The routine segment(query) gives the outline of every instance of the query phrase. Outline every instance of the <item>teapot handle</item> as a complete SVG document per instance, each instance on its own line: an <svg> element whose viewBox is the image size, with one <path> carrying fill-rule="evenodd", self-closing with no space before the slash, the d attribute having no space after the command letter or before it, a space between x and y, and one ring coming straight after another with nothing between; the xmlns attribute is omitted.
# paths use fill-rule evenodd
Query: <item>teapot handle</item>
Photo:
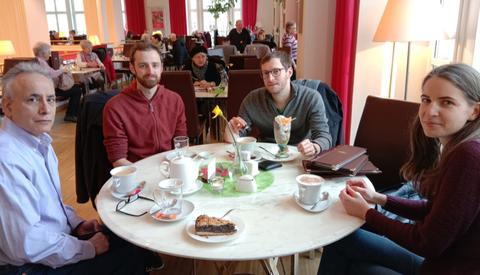
<svg viewBox="0 0 480 275"><path fill-rule="evenodd" d="M160 173L167 178L171 177L170 176L170 163L166 161L164 161L160 164L159 169Z"/></svg>

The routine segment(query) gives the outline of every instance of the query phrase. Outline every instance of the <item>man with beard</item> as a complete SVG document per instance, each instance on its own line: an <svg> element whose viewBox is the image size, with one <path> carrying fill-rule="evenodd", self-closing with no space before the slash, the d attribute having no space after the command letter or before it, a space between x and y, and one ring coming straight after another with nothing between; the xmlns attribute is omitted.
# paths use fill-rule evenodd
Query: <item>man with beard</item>
<svg viewBox="0 0 480 275"><path fill-rule="evenodd" d="M109 160L114 167L127 165L152 155L172 149L172 139L177 136L186 136L187 132L184 103L178 94L165 88L163 85L159 85L163 65L160 51L156 45L146 42L138 42L131 48L130 63L130 71L136 75L136 79L130 87L124 89L116 96L107 102L103 112L103 122L104 144L107 150Z"/></svg>
<svg viewBox="0 0 480 275"><path fill-rule="evenodd" d="M252 122L259 130L259 141L275 143L273 124L275 117L280 115L297 119L291 123L291 131L289 145L296 145L299 152L306 156L313 156L324 150L330 149L332 145L332 140L327 122L324 103L321 96L317 91L307 87L291 83L290 78L293 72L291 59L286 53L279 51L268 53L261 61L261 74L265 87L250 92L243 101L240 108L238 117L234 117L229 121L236 138L244 136L250 131L241 129L251 129ZM234 142L227 128L223 138L228 142Z"/></svg>

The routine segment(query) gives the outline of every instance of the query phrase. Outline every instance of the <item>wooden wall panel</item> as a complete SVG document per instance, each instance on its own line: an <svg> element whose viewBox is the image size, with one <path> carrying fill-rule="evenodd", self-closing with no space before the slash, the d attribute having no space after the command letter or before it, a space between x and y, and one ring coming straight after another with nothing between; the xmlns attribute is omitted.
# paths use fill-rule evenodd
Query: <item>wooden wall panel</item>
<svg viewBox="0 0 480 275"><path fill-rule="evenodd" d="M24 1L20 0L13 1L11 0L0 0L0 40L11 40L16 52L16 57L33 57L28 34L27 18L26 17ZM6 56L0 56L0 63L2 63Z"/></svg>

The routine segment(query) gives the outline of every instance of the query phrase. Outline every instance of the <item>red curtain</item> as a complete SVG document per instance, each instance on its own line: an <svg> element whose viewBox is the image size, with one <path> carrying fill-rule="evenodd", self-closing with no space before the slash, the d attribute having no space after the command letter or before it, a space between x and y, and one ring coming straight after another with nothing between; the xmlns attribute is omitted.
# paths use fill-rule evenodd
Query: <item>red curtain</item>
<svg viewBox="0 0 480 275"><path fill-rule="evenodd" d="M358 22L359 4L360 0L344 0L336 2L336 7L335 27L334 36L334 44L332 72L331 87L338 95L344 108L344 116L345 144L350 143L350 134L352 106L355 62L357 38Z"/></svg>
<svg viewBox="0 0 480 275"><path fill-rule="evenodd" d="M125 9L127 25L127 30L132 30L135 35L139 35L143 34L146 29L146 22L145 15L144 0L125 0Z"/></svg>
<svg viewBox="0 0 480 275"><path fill-rule="evenodd" d="M242 3L242 17L244 29L245 28L253 29L256 23L257 19L257 0L243 0Z"/></svg>
<svg viewBox="0 0 480 275"><path fill-rule="evenodd" d="M186 35L187 33L187 28L186 9L186 5L185 0L169 0L170 20L171 28L171 32L176 34L179 35Z"/></svg>

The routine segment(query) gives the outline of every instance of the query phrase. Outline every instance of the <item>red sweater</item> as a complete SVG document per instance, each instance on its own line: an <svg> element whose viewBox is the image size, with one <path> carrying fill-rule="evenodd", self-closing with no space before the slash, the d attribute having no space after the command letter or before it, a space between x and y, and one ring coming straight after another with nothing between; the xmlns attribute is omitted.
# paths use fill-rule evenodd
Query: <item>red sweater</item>
<svg viewBox="0 0 480 275"><path fill-rule="evenodd" d="M406 224L387 218L375 210L371 209L367 212L366 221L377 229L383 235L412 252L425 258L420 274L480 274L480 170L478 166L480 162L480 140L472 140L459 145L450 158L441 180L440 187L434 199L427 202L405 200L388 196L387 202L384 209L406 218L418 221L415 225Z"/></svg>
<svg viewBox="0 0 480 275"><path fill-rule="evenodd" d="M124 158L132 162L140 160L152 155L172 149L172 138L178 136L187 136L187 131L185 113L185 106L180 96L176 93L167 89L162 85L157 85L157 91L150 101L143 95L141 91L136 89L137 82L135 80L130 87L124 89L116 96L106 103L103 113L103 131L105 139L104 144L107 150L109 161L113 163L118 160Z"/></svg>

